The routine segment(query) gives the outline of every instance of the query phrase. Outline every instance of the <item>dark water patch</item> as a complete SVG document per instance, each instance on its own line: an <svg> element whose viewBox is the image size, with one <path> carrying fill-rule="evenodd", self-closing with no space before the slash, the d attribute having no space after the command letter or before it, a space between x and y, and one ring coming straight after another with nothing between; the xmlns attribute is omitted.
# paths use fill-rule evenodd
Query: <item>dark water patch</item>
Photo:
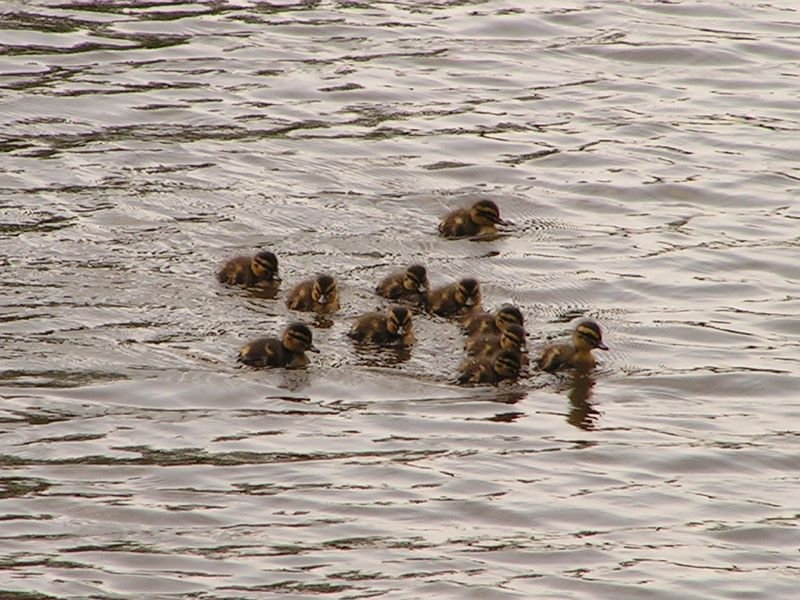
<svg viewBox="0 0 800 600"><path fill-rule="evenodd" d="M98 384L128 379L125 374L100 371L78 371L13 369L0 371L0 380L3 384L21 388L53 388L57 389L70 388L79 388L87 385Z"/></svg>

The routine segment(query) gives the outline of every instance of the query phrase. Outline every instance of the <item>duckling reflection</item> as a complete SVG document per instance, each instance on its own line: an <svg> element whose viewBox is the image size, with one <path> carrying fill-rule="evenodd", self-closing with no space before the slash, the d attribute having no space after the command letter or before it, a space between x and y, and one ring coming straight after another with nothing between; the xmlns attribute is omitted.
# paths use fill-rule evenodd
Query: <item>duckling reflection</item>
<svg viewBox="0 0 800 600"><path fill-rule="evenodd" d="M525 334L524 330L519 324L512 323L505 328L500 334L484 335L478 335L467 338L465 345L466 355L479 357L492 355L502 350L513 350L521 354L527 352Z"/></svg>
<svg viewBox="0 0 800 600"><path fill-rule="evenodd" d="M286 300L286 304L289 309L308 312L327 313L333 312L340 309L338 285L336 279L329 275L321 274L314 279L310 279L297 284L289 293Z"/></svg>
<svg viewBox="0 0 800 600"><path fill-rule="evenodd" d="M385 313L375 312L361 316L356 320L348 334L352 339L362 342L381 345L410 344L415 342L411 313L407 307L399 306L392 306Z"/></svg>
<svg viewBox="0 0 800 600"><path fill-rule="evenodd" d="M237 256L225 262L217 273L217 280L221 283L232 285L240 285L248 287L269 285L276 286L281 280L278 274L278 259L272 252L263 251L251 256Z"/></svg>
<svg viewBox="0 0 800 600"><path fill-rule="evenodd" d="M512 350L504 350L491 357L471 358L464 361L459 368L460 374L458 378L458 384L491 384L496 385L504 380L515 381L519 377L521 366L520 354Z"/></svg>
<svg viewBox="0 0 800 600"><path fill-rule="evenodd" d="M445 215L438 226L438 231L441 236L450 239L479 236L486 236L498 233L495 225L508 225L500 217L499 208L492 200L480 200L470 207L455 210Z"/></svg>
<svg viewBox="0 0 800 600"><path fill-rule="evenodd" d="M520 309L512 304L505 304L498 309L495 313L491 313L482 311L472 311L464 320L464 325L467 335L479 335L486 334L499 335L509 324L515 324L524 327L524 318Z"/></svg>
<svg viewBox="0 0 800 600"><path fill-rule="evenodd" d="M393 273L384 278L376 287L376 293L381 296L393 300L402 301L417 305L424 304L429 288L426 268L418 264L410 265L406 270Z"/></svg>
<svg viewBox="0 0 800 600"><path fill-rule="evenodd" d="M570 401L570 408L567 417L567 422L574 426L583 430L594 430L600 417L600 412L591 404L592 389L595 384L594 379L590 373L574 373L569 383L568 397Z"/></svg>
<svg viewBox="0 0 800 600"><path fill-rule="evenodd" d="M310 362L305 351L320 352L313 344L311 331L304 323L296 322L291 324L285 329L281 338L273 337L262 337L255 340L242 347L238 355L238 361L254 367L277 367L296 368L305 366Z"/></svg>
<svg viewBox="0 0 800 600"><path fill-rule="evenodd" d="M601 329L597 323L587 319L578 323L574 331L571 342L562 344L554 344L544 348L539 357L539 366L543 371L553 372L564 369L574 369L585 372L593 369L597 364L592 352L594 348L605 350L610 349L603 343Z"/></svg>
<svg viewBox="0 0 800 600"><path fill-rule="evenodd" d="M429 312L444 317L459 316L469 311L482 309L482 301L479 283L474 278L467 278L452 284L432 290L428 295L426 308Z"/></svg>

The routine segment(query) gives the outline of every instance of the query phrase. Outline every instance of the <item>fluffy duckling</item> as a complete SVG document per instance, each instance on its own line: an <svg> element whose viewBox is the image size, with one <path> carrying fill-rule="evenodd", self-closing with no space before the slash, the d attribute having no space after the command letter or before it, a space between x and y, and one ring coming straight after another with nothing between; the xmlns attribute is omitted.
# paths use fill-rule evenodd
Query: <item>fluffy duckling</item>
<svg viewBox="0 0 800 600"><path fill-rule="evenodd" d="M272 252L262 251L253 256L237 256L224 263L217 274L217 278L220 283L231 285L243 285L249 287L276 283L282 281L278 275L278 262L276 257Z"/></svg>
<svg viewBox="0 0 800 600"><path fill-rule="evenodd" d="M293 368L306 366L309 361L305 351L320 352L312 343L312 333L304 323L296 322L289 325L285 330L281 338L273 337L264 337L256 339L243 347L238 353L238 361L255 367L282 367Z"/></svg>
<svg viewBox="0 0 800 600"><path fill-rule="evenodd" d="M409 266L405 271L400 271L390 274L379 283L375 290L378 295L393 300L399 300L406 301L416 304L420 304L425 300L429 287L426 268L418 264Z"/></svg>
<svg viewBox="0 0 800 600"><path fill-rule="evenodd" d="M289 309L308 312L329 313L340 309L337 281L331 276L323 274L313 279L306 280L296 285L288 294L286 304Z"/></svg>
<svg viewBox="0 0 800 600"><path fill-rule="evenodd" d="M556 344L546 347L540 354L538 363L540 368L545 371L552 372L562 369L568 369L573 368L587 371L595 367L596 361L591 351L596 348L603 350L610 349L603 343L601 329L597 323L591 320L583 320L577 324L570 343Z"/></svg>
<svg viewBox="0 0 800 600"><path fill-rule="evenodd" d="M426 307L429 312L441 316L454 316L465 311L476 310L481 310L481 294L479 284L474 278L467 278L452 284L432 290L428 295Z"/></svg>
<svg viewBox="0 0 800 600"><path fill-rule="evenodd" d="M523 353L527 351L526 346L526 337L525 330L519 325L515 323L511 323L499 334L490 334L478 335L467 338L465 345L466 353L471 356L490 356L502 350L513 350L519 353Z"/></svg>
<svg viewBox="0 0 800 600"><path fill-rule="evenodd" d="M496 384L505 379L515 380L519 377L521 366L521 357L515 350L503 350L490 357L474 358L464 361L459 368L460 375L457 381L461 384L478 384L483 383Z"/></svg>
<svg viewBox="0 0 800 600"><path fill-rule="evenodd" d="M364 342L386 345L395 344L412 344L415 340L413 332L411 311L407 307L393 306L386 313L376 312L367 314L360 317L356 320L348 334L353 339Z"/></svg>
<svg viewBox="0 0 800 600"><path fill-rule="evenodd" d="M500 217L499 210L496 204L490 200L480 200L470 207L455 210L445 215L438 226L438 231L441 236L450 239L497 234L496 224L507 225Z"/></svg>
<svg viewBox="0 0 800 600"><path fill-rule="evenodd" d="M510 304L504 305L494 313L475 311L471 312L465 320L464 325L467 334L471 336L487 334L498 335L511 324L515 324L524 327L524 318L519 308Z"/></svg>

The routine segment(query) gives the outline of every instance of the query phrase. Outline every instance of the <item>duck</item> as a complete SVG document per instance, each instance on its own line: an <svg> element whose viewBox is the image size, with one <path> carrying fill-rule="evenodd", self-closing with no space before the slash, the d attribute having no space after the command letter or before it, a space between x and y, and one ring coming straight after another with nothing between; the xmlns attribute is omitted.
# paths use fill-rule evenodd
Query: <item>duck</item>
<svg viewBox="0 0 800 600"><path fill-rule="evenodd" d="M289 309L308 312L327 313L334 312L340 308L338 286L336 279L330 275L320 274L315 278L304 281L296 285L289 293L286 300L286 304Z"/></svg>
<svg viewBox="0 0 800 600"><path fill-rule="evenodd" d="M488 334L495 335L499 335L509 324L516 324L524 328L524 318L520 308L510 304L505 304L494 313L478 311L473 311L464 319L464 327L467 334L471 336Z"/></svg>
<svg viewBox="0 0 800 600"><path fill-rule="evenodd" d="M467 311L482 310L482 301L479 283L475 278L465 278L457 282L430 291L427 298L426 307L429 312L443 317L456 316Z"/></svg>
<svg viewBox="0 0 800 600"><path fill-rule="evenodd" d="M413 329L411 311L405 306L392 306L385 312L372 312L359 317L353 324L348 336L358 341L382 345L401 344L412 344L415 340Z"/></svg>
<svg viewBox="0 0 800 600"><path fill-rule="evenodd" d="M439 235L449 239L454 239L468 237L492 235L497 233L496 225L509 225L500 218L499 208L496 203L490 200L480 200L469 207L455 210L445 215L438 226Z"/></svg>
<svg viewBox="0 0 800 600"><path fill-rule="evenodd" d="M273 284L282 281L278 275L278 259L272 252L263 251L251 256L237 256L225 262L217 273L217 280L221 283L231 285L242 285L248 287Z"/></svg>
<svg viewBox="0 0 800 600"><path fill-rule="evenodd" d="M427 296L429 285L426 268L419 264L413 264L403 271L398 271L387 276L376 286L375 292L386 299L406 301L416 305L422 304Z"/></svg>
<svg viewBox="0 0 800 600"><path fill-rule="evenodd" d="M521 326L515 323L511 323L499 334L488 334L473 336L466 339L465 346L466 355L479 357L492 355L502 350L514 350L521 354L527 352L526 345L526 332Z"/></svg>
<svg viewBox="0 0 800 600"><path fill-rule="evenodd" d="M539 368L548 372L554 372L565 369L575 369L586 371L593 369L596 365L596 361L592 353L593 348L607 351L610 349L603 343L601 327L594 321L586 319L579 322L574 329L571 342L551 345L544 348L540 354L538 361Z"/></svg>
<svg viewBox="0 0 800 600"><path fill-rule="evenodd" d="M296 322L289 325L284 331L281 337L261 337L249 343L240 349L237 361L255 367L277 367L296 368L306 366L310 361L304 352L308 351L316 353L320 351L313 345L311 329L303 323Z"/></svg>
<svg viewBox="0 0 800 600"><path fill-rule="evenodd" d="M460 374L458 378L458 384L497 384L503 380L515 380L519 377L521 368L521 358L518 352L511 350L503 350L490 357L473 358L465 360L459 367Z"/></svg>

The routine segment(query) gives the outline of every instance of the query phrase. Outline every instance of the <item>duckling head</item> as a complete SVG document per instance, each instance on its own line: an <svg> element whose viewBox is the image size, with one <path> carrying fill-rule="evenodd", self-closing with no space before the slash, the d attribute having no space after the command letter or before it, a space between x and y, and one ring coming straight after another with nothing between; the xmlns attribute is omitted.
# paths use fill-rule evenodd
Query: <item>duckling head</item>
<svg viewBox="0 0 800 600"><path fill-rule="evenodd" d="M399 336L403 336L412 329L412 323L411 312L408 308L399 306L393 306L388 310L387 317L387 329L392 335Z"/></svg>
<svg viewBox="0 0 800 600"><path fill-rule="evenodd" d="M259 279L281 281L278 275L278 262L276 257L272 252L266 251L261 251L252 258L251 265L251 270Z"/></svg>
<svg viewBox="0 0 800 600"><path fill-rule="evenodd" d="M519 353L513 350L503 350L496 355L493 362L493 367L496 373L501 377L505 379L515 379L519 377L521 366L521 359Z"/></svg>
<svg viewBox="0 0 800 600"><path fill-rule="evenodd" d="M476 306L480 306L481 302L481 294L479 284L476 279L469 278L460 280L456 289L455 296L456 301L462 306L471 307Z"/></svg>
<svg viewBox="0 0 800 600"><path fill-rule="evenodd" d="M429 286L426 269L423 265L416 264L409 267L406 271L403 280L403 286L407 291L423 293L427 292Z"/></svg>
<svg viewBox="0 0 800 600"><path fill-rule="evenodd" d="M601 329L599 325L595 322L591 320L583 320L577 324L576 328L573 334L573 342L578 350L590 350L595 348L603 350L610 350L603 342Z"/></svg>
<svg viewBox="0 0 800 600"><path fill-rule="evenodd" d="M519 324L513 323L507 326L503 331L500 337L500 347L507 350L514 350L518 352L522 352L525 351L526 345L526 332Z"/></svg>
<svg viewBox="0 0 800 600"><path fill-rule="evenodd" d="M489 226L497 224L506 225L507 223L501 219L498 206L492 200L481 200L472 205L470 209L470 217L472 221L481 226Z"/></svg>
<svg viewBox="0 0 800 600"><path fill-rule="evenodd" d="M283 345L292 352L305 352L303 351L320 352L313 344L311 331L303 322L295 322L288 326L283 335Z"/></svg>
<svg viewBox="0 0 800 600"><path fill-rule="evenodd" d="M311 295L313 301L321 305L325 305L333 302L337 299L338 293L338 289L336 281L333 277L326 275L319 275L316 279L312 288Z"/></svg>
<svg viewBox="0 0 800 600"><path fill-rule="evenodd" d="M510 304L506 304L497 311L495 318L495 322L497 326L501 331L507 328L509 325L514 324L522 326L524 325L524 318L519 308Z"/></svg>

